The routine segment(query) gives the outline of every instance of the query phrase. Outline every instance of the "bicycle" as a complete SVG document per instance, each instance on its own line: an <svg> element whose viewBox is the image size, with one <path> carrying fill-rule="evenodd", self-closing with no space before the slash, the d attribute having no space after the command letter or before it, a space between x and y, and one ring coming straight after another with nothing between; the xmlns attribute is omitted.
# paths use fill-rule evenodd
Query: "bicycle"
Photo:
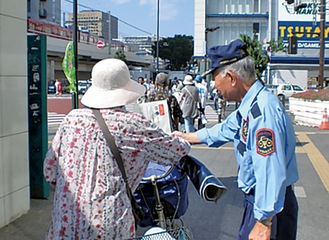
<svg viewBox="0 0 329 240"><path fill-rule="evenodd" d="M150 163L139 186L134 194L137 202L142 208L145 215L144 219L140 222L140 227L151 227L141 236L134 238L134 240L156 240L160 239L177 240L189 240L193 239L191 231L186 227L180 217L185 214L188 206L187 186L188 180L186 173L181 169L179 164L174 166L165 166L150 162Z"/></svg>
<svg viewBox="0 0 329 240"><path fill-rule="evenodd" d="M217 177L213 175L211 171L201 162L192 156L187 155L182 158L176 166L165 166L150 162L143 179L134 193L135 198L145 215L139 225L141 227L152 227L145 232L143 236L132 238L135 240L193 240L192 232L190 231L181 218L187 210L188 206L188 201L187 186L189 181L194 185L200 196L207 201L215 202L228 190Z"/></svg>

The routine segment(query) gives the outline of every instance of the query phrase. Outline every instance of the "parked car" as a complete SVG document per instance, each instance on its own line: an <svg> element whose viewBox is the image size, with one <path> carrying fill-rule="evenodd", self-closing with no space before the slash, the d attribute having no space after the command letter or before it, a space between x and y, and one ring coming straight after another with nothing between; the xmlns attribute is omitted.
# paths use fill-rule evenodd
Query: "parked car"
<svg viewBox="0 0 329 240"><path fill-rule="evenodd" d="M80 94L84 94L91 85L92 81L91 83L91 80L81 80L79 81L78 82L78 93Z"/></svg>
<svg viewBox="0 0 329 240"><path fill-rule="evenodd" d="M302 87L297 84L284 83L284 84L273 85L269 85L265 86L274 94L277 95L280 100L287 99L291 96L296 93L303 92L305 91Z"/></svg>
<svg viewBox="0 0 329 240"><path fill-rule="evenodd" d="M56 92L55 80L50 80L48 83L48 94L55 94Z"/></svg>

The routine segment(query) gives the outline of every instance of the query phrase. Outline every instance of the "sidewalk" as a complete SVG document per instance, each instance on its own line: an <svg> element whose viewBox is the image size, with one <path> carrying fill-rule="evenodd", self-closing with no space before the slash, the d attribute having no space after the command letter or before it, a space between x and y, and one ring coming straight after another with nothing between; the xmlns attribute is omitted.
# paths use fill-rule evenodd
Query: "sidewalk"
<svg viewBox="0 0 329 240"><path fill-rule="evenodd" d="M30 209L28 213L22 216L10 224L0 229L0 240L41 240L45 239L45 234L51 219L51 215L53 195L53 191L50 190L50 199L31 199L30 204L31 204Z"/></svg>

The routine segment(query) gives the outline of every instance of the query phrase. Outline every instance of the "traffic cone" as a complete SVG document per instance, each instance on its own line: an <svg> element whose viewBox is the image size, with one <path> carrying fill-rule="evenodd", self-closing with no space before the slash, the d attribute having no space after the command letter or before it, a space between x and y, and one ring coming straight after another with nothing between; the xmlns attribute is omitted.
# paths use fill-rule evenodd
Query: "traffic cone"
<svg viewBox="0 0 329 240"><path fill-rule="evenodd" d="M319 128L321 130L329 130L329 124L328 119L327 110L325 107L324 112L324 113L321 124Z"/></svg>

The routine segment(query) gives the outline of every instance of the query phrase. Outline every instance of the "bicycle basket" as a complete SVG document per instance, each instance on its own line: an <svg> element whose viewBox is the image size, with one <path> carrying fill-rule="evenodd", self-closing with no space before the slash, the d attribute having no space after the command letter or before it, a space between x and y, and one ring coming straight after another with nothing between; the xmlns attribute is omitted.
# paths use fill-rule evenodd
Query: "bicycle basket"
<svg viewBox="0 0 329 240"><path fill-rule="evenodd" d="M189 229L185 227L181 227L176 229L168 230L158 227L152 227L142 236L131 239L129 240L192 240L193 238L191 233Z"/></svg>

